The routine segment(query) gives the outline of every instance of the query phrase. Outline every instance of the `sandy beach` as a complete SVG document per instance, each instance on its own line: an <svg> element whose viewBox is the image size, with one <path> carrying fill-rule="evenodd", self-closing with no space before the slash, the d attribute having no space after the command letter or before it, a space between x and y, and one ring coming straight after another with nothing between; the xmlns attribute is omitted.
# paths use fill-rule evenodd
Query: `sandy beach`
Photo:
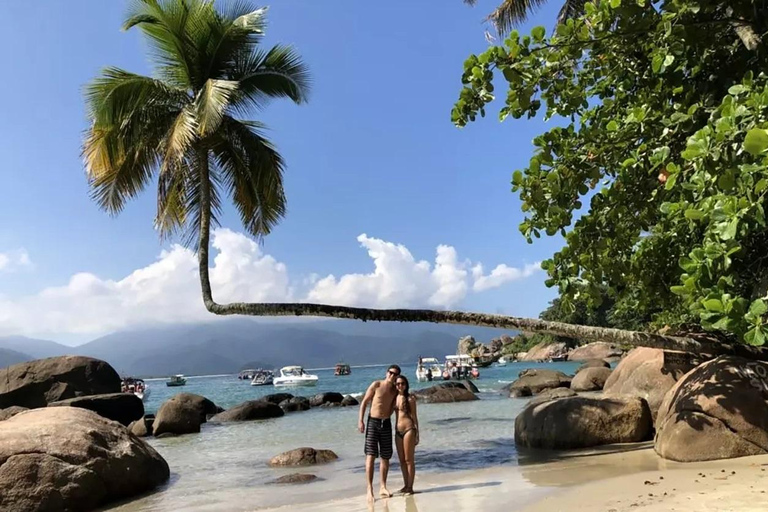
<svg viewBox="0 0 768 512"><path fill-rule="evenodd" d="M502 467L448 474L425 474L417 479L419 492L413 496L377 500L372 506L367 504L362 493L355 497L314 503L312 509L318 511L351 511L413 512L438 510L507 512L513 510L528 512L577 511L658 511L681 510L714 511L760 511L768 509L768 455L699 463L677 463L661 459L654 453L650 442L570 452L528 454L526 462L517 467ZM278 511L291 510L291 505L267 510ZM392 484L399 483L399 474L393 474Z"/></svg>

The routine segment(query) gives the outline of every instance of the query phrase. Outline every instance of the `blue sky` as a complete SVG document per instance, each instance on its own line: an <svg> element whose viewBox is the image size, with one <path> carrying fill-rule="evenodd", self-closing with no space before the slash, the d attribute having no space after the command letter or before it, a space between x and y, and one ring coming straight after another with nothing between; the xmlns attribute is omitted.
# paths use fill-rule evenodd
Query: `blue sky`
<svg viewBox="0 0 768 512"><path fill-rule="evenodd" d="M290 209L284 222L251 254L270 255L276 268L283 264L294 293L328 275L373 273L372 258L357 237L404 245L415 259L435 263L435 249L442 244L454 247L459 259L483 264L485 275L499 264L519 269L548 257L563 244L560 238L542 239L529 246L516 229L522 218L519 199L510 190L511 171L524 166L531 154L533 136L549 128L541 120L497 122L498 100L486 118L459 130L450 123L450 110L459 93L464 58L487 47L482 19L496 4L488 0L471 9L458 0L438 1L322 2L305 0L272 2L265 44L286 43L294 45L309 66L314 81L309 103L300 106L278 101L254 116L270 126L270 136L287 160L286 189ZM128 3L121 1L75 0L68 2L17 2L6 5L0 21L0 46L6 49L0 95L5 100L0 121L0 253L10 263L0 266L0 325L6 320L5 335L12 330L51 337L84 336L153 319L139 315L120 324L84 328L40 319L26 311L25 322L10 323L10 312L59 306L35 298L71 284L72 276L82 273L99 278L87 286L98 296L102 282L117 282L157 261L162 250L173 250L171 244L161 244L152 226L156 198L151 187L116 219L105 214L90 200L79 149L86 122L81 88L108 64L151 75L146 47L138 31L120 31ZM544 286L543 271L476 292L467 292L450 307L534 317L555 294ZM521 31L538 24L553 26L557 3L539 11ZM228 207L222 225L238 233L239 220Z"/></svg>

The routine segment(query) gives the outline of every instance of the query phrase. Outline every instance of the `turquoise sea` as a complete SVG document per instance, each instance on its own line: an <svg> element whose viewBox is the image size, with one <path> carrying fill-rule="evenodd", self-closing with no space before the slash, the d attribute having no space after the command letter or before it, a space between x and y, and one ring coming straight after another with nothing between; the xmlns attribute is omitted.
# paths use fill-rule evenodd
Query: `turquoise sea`
<svg viewBox="0 0 768 512"><path fill-rule="evenodd" d="M357 431L358 406L291 413L277 419L222 425L204 424L201 433L171 438L148 440L170 464L172 475L169 483L157 492L113 509L123 512L155 512L171 510L200 511L243 511L282 506L299 507L317 501L361 494L364 489L363 435ZM520 371L527 368L544 367L572 374L579 363L561 362L557 363L511 363L504 367L484 368L475 383L480 390L479 401L461 403L420 405L421 442L416 453L417 475L426 472L448 472L518 464L518 454L513 441L514 419L528 399L511 399L500 393L501 387L517 378ZM254 387L232 375L189 378L185 387L168 388L163 380L146 380L152 390L144 405L148 413L154 413L165 400L182 391L203 395L224 408L286 389L270 386ZM268 485L271 480L297 470L269 468L268 460L278 453L303 446L333 450L340 456L337 462L312 468L299 468L300 472L311 472L323 479L307 485L289 487ZM332 369L311 371L319 376L317 387L288 389L293 394L306 396L325 391L335 391L360 397L372 380L384 378L385 366L353 368L351 376L335 377ZM415 382L415 364L401 367L415 390L433 384ZM392 489L400 488L400 471L394 456L391 474Z"/></svg>

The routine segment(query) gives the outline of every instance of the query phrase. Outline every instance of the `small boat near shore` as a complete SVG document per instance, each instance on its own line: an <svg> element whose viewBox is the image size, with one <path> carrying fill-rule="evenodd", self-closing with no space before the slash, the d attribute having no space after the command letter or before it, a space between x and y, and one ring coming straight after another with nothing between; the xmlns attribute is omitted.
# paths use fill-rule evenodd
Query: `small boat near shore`
<svg viewBox="0 0 768 512"><path fill-rule="evenodd" d="M247 380L251 381L259 370L257 369L244 369L238 373L238 377L236 377L240 380Z"/></svg>
<svg viewBox="0 0 768 512"><path fill-rule="evenodd" d="M317 375L306 373L302 366L287 366L280 369L280 376L273 379L273 386L315 386L319 380Z"/></svg>
<svg viewBox="0 0 768 512"><path fill-rule="evenodd" d="M427 357L423 358L420 358L416 371L416 375L417 381L422 382L429 381L440 378L442 374L442 368L437 358L431 357Z"/></svg>
<svg viewBox="0 0 768 512"><path fill-rule="evenodd" d="M176 374L178 375L171 376L167 382L166 380L166 386L171 387L176 387L185 386L187 381L183 374Z"/></svg>
<svg viewBox="0 0 768 512"><path fill-rule="evenodd" d="M472 357L468 355L447 355L442 375L443 380L460 380L477 379L480 375L479 371Z"/></svg>
<svg viewBox="0 0 768 512"><path fill-rule="evenodd" d="M258 369L252 379L250 385L255 386L272 385L274 380L274 372L270 370L264 370Z"/></svg>
<svg viewBox="0 0 768 512"><path fill-rule="evenodd" d="M496 366L501 367L503 367L507 365L508 361L504 356L501 356L496 363Z"/></svg>
<svg viewBox="0 0 768 512"><path fill-rule="evenodd" d="M143 401L150 395L151 390L142 379L130 377L126 377L122 379L121 390L124 393L130 393L135 395Z"/></svg>
<svg viewBox="0 0 768 512"><path fill-rule="evenodd" d="M343 363L337 363L334 370L334 375L337 376L346 376L351 375L351 368L349 364Z"/></svg>

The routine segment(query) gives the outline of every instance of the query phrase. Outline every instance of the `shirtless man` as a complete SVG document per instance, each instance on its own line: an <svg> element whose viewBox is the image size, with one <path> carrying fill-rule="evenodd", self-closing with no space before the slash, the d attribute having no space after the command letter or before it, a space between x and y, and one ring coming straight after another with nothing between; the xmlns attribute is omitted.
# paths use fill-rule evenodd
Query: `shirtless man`
<svg viewBox="0 0 768 512"><path fill-rule="evenodd" d="M390 418L394 410L395 402L397 398L397 391L394 384L401 371L399 365L391 365L388 369L385 379L374 381L369 387L360 405L359 416L359 431L365 435L366 475L368 484L367 489L368 502L374 501L373 486L373 476L375 459L381 456L380 467L380 477L381 481L380 492L381 497L387 498L392 496L386 486L386 482L393 452L393 442L392 427ZM371 409L367 420L364 424L365 411L370 403Z"/></svg>

